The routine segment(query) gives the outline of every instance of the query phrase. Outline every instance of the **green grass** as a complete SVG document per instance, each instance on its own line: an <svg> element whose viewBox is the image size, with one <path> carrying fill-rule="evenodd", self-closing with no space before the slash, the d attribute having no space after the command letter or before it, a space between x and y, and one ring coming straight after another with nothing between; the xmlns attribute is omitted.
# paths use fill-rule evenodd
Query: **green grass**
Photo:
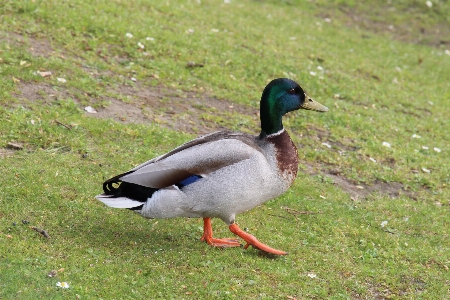
<svg viewBox="0 0 450 300"><path fill-rule="evenodd" d="M445 299L450 297L449 150L450 110L450 59L448 43L436 44L436 29L449 28L450 5L442 0L429 7L419 1L366 2L342 1L231 1L162 1L157 4L146 1L0 1L0 149L11 142L22 143L25 148L1 159L2 186L0 190L0 299L72 298L91 299L165 298L360 299ZM221 127L258 133L257 102L266 83L275 77L289 77L299 82L312 97L331 108L328 113L294 112L283 120L298 147L301 164L298 179L285 195L238 217L237 222L269 245L289 252L289 256L272 259L253 249L213 249L200 241L202 221L196 219L146 220L130 211L110 209L92 198L101 192L102 181L195 137L196 129L184 133L157 119L182 105L187 94L200 100L191 106L202 113L191 117L188 110L173 116L175 120L199 119L198 127ZM143 108L152 117L142 124L89 117L82 108L88 104L99 109L110 106L112 98ZM351 184L370 190L401 183L404 189L395 199L379 190L364 197L352 197L327 174L337 174ZM230 101L240 108L240 113L207 109L213 101ZM216 237L231 236L221 220L213 220ZM157 107L141 96L146 90L161 95ZM349 24L348 12L363 18L364 22ZM29 226L45 229L51 237L47 240ZM57 281L68 281L70 289L56 288ZM52 71L51 77L36 76L36 71ZM52 270L60 270L55 278L46 276ZM387 29L389 25L402 29L395 33ZM204 67L187 67L192 60ZM381 145L389 141L391 149Z"/></svg>

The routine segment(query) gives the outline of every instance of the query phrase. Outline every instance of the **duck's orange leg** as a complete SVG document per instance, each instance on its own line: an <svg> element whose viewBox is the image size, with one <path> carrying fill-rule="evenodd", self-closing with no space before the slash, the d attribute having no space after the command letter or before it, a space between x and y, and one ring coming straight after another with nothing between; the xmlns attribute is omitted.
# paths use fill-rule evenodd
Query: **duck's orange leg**
<svg viewBox="0 0 450 300"><path fill-rule="evenodd" d="M212 234L211 218L203 218L204 222L204 232L201 241L205 241L210 245L216 247L220 247L224 248L231 247L236 247L241 246L241 245L237 239L227 239L229 238L220 239L214 238L212 237L213 233Z"/></svg>
<svg viewBox="0 0 450 300"><path fill-rule="evenodd" d="M253 247L271 254L278 255L286 255L289 253L280 250L274 249L260 242L252 235L241 230L237 224L235 223L234 223L229 226L230 231L237 235L246 241L247 243L244 247L244 249L247 249L250 245L253 246Z"/></svg>

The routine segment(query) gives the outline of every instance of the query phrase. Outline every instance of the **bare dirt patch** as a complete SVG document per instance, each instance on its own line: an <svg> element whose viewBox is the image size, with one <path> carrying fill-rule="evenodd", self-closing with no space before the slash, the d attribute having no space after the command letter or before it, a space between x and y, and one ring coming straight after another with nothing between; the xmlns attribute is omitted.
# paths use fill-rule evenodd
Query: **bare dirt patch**
<svg viewBox="0 0 450 300"><path fill-rule="evenodd" d="M109 103L110 104L103 108L97 109L97 114L88 114L94 117L114 119L114 120L125 123L143 123L150 122L145 116L141 109L131 104L125 103L119 100L112 98L108 98Z"/></svg>
<svg viewBox="0 0 450 300"><path fill-rule="evenodd" d="M69 90L50 85L51 84L45 83L25 82L21 82L18 88L19 92L17 96L20 103L25 105L29 102L40 102L46 104L52 104L55 100L72 98L74 97Z"/></svg>
<svg viewBox="0 0 450 300"><path fill-rule="evenodd" d="M258 121L257 111L253 108L235 104L226 100L221 100L203 95L199 96L188 92L175 94L166 88L160 87L145 87L138 85L134 87L124 85L110 90L115 93L120 92L120 97L127 99L123 101L113 97L101 95L89 101L90 105L95 106L98 113L95 114L84 112L91 117L109 118L124 123L148 124L155 123L175 130L197 134L209 133L213 130L219 130L227 128L226 124L217 123L214 119L209 119L201 116L210 115L223 120L239 116L245 117L252 116L256 125ZM25 105L30 102L39 102L49 105L58 100L72 99L83 109L84 107L74 91L46 83L22 82L18 88L17 98L20 104Z"/></svg>
<svg viewBox="0 0 450 300"><path fill-rule="evenodd" d="M6 147L7 148L0 148L0 158L2 158L14 155L16 151L25 149L24 148L24 145L21 143L13 142L9 142Z"/></svg>
<svg viewBox="0 0 450 300"><path fill-rule="evenodd" d="M15 154L15 150L11 149L4 148L0 148L0 158L8 157L9 156L13 156Z"/></svg>
<svg viewBox="0 0 450 300"><path fill-rule="evenodd" d="M254 108L236 104L226 100L221 100L205 95L199 95L189 92L173 92L164 87L144 87L140 85L133 86L120 86L115 92L120 88L120 95L125 97L130 100L129 104L111 97L102 97L110 104L105 107L100 109L98 116L110 118L123 122L144 123L149 123L153 122L176 130L198 134L202 134L217 130L225 129L227 127L222 124L203 118L202 115L212 115L219 118L225 118L238 115L247 116L252 115L256 117L256 112Z"/></svg>
<svg viewBox="0 0 450 300"><path fill-rule="evenodd" d="M352 199L357 200L364 199L373 194L380 194L392 198L396 198L402 195L407 196L415 200L414 193L405 190L402 183L396 182L385 182L377 180L369 184L363 184L359 183L357 184L342 176L329 173L326 173L325 177L326 176L332 179L335 185L339 186L341 188L350 195Z"/></svg>
<svg viewBox="0 0 450 300"><path fill-rule="evenodd" d="M55 52L52 46L50 41L46 38L41 38L34 36L30 36L26 37L20 34L15 33L11 32L0 32L0 37L6 41L14 46L18 46L25 45L32 56L38 57L49 57L55 54Z"/></svg>
<svg viewBox="0 0 450 300"><path fill-rule="evenodd" d="M403 184L398 182L387 182L376 180L370 183L361 183L353 181L345 177L338 171L323 165L313 165L307 162L302 162L302 165L307 168L302 170L301 171L310 175L320 175L328 178L337 186L349 195L352 200L364 200L371 196L376 194L390 197L391 198L397 198L403 195L415 200L418 199L417 198L414 192L405 189Z"/></svg>

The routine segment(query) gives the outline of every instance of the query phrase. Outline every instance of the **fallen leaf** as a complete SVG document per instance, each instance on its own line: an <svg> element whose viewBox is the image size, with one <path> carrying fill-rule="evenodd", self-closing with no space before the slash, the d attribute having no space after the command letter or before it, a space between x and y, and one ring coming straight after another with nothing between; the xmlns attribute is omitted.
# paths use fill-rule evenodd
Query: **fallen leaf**
<svg viewBox="0 0 450 300"><path fill-rule="evenodd" d="M49 71L45 71L41 72L42 71L37 71L37 74L41 76L42 77L47 77L52 75L53 74Z"/></svg>
<svg viewBox="0 0 450 300"><path fill-rule="evenodd" d="M430 173L431 171L430 170L426 168L422 168L422 171L426 173Z"/></svg>

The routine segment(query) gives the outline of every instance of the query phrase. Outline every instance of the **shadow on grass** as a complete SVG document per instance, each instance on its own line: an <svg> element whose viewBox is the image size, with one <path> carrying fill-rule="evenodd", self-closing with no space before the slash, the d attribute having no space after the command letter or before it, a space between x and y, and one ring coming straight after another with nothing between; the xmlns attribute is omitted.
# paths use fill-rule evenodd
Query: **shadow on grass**
<svg viewBox="0 0 450 300"><path fill-rule="evenodd" d="M243 254L253 258L276 259L280 258L280 256L270 254L251 247L243 250L243 246L232 248L215 248L200 240L201 234L196 225L192 225L193 221L187 221L188 225L185 224L187 219L153 220L149 221L145 219L140 220L139 216L127 218L125 222L120 221L116 222L115 218L108 219L106 215L103 220L73 224L73 228L65 234L65 238L82 243L85 248L100 249L113 253L136 252L140 252L143 254L149 254L169 250L178 253L183 253L195 251L200 255L224 251L233 252L237 255ZM80 232L84 234L80 238Z"/></svg>

